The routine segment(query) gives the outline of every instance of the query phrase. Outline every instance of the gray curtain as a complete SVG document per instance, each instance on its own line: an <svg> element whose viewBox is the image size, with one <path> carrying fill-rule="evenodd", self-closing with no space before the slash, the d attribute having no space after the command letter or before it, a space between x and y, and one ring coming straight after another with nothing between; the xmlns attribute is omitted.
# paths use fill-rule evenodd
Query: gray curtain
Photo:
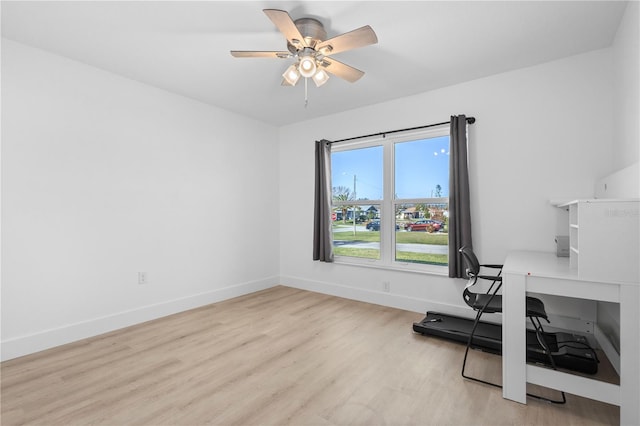
<svg viewBox="0 0 640 426"><path fill-rule="evenodd" d="M449 186L450 190L449 199L449 277L456 278L466 278L464 264L459 249L464 246L472 247L470 203L467 140L467 124L465 115L451 116L450 127L450 171Z"/></svg>
<svg viewBox="0 0 640 426"><path fill-rule="evenodd" d="M333 245L331 215L331 204L332 200L331 183L330 179L331 175L331 142L326 140L316 141L315 152L315 176L314 219L313 250L313 260L317 260L325 262L333 262Z"/></svg>

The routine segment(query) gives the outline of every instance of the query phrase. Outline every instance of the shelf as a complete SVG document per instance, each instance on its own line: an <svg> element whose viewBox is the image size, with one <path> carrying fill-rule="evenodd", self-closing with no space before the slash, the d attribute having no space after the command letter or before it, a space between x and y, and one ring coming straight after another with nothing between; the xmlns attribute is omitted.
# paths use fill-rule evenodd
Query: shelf
<svg viewBox="0 0 640 426"><path fill-rule="evenodd" d="M583 279L604 280L608 282L625 282L637 283L640 276L640 267L637 262L639 249L638 235L640 222L638 216L640 200L636 199L593 199L589 200L579 200L557 205L559 208L568 209L569 250L570 264L571 269L577 270L579 277Z"/></svg>

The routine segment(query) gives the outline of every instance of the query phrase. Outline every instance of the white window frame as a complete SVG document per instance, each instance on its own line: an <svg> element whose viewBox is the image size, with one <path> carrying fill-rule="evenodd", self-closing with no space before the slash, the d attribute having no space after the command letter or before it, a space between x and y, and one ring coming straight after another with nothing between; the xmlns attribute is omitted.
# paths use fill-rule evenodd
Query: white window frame
<svg viewBox="0 0 640 426"><path fill-rule="evenodd" d="M448 265L436 265L397 261L395 260L396 240L395 222L395 204L432 204L449 203L449 197L429 198L395 199L394 193L395 183L395 144L451 135L448 126L444 125L435 127L388 136L378 136L359 141L350 141L342 143L333 143L331 152L338 152L377 146L383 146L383 200L361 200L347 201L333 205L365 206L374 205L380 205L381 228L380 237L380 259L372 259L335 255L334 263L357 265L387 269L428 273L448 276Z"/></svg>

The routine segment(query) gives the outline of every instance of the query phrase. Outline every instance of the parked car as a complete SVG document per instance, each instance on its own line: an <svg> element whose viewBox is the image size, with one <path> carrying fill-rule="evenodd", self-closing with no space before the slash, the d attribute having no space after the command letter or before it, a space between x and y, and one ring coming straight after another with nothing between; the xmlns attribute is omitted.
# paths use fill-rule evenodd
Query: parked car
<svg viewBox="0 0 640 426"><path fill-rule="evenodd" d="M435 220L429 219L422 219L405 225L405 229L408 231L421 231L436 232L440 231L443 227L443 223Z"/></svg>
<svg viewBox="0 0 640 426"><path fill-rule="evenodd" d="M366 229L373 231L379 231L380 229L380 221L378 220L372 220L366 225ZM400 228L398 224L396 223L395 227L397 232Z"/></svg>
<svg viewBox="0 0 640 426"><path fill-rule="evenodd" d="M368 230L375 231L379 231L380 229L380 221L378 220L373 220L368 223L367 222L366 229Z"/></svg>

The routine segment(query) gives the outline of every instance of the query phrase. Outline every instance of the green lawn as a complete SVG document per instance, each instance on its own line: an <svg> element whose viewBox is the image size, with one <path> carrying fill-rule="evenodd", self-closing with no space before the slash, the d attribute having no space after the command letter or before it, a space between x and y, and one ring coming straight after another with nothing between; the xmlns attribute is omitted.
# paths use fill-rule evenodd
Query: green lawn
<svg viewBox="0 0 640 426"><path fill-rule="evenodd" d="M413 263L422 263L439 265L443 265L443 266L448 264L448 255L434 254L419 253L411 252L401 252L396 252L396 260L401 261Z"/></svg>
<svg viewBox="0 0 640 426"><path fill-rule="evenodd" d="M420 232L396 232L396 242L406 244L417 244L448 245L448 234ZM442 265L448 264L448 255L421 253L406 251L400 251L396 253L396 260L398 261ZM352 231L346 231L333 233L335 241L374 242L380 242L380 235L379 231L372 231L356 232L355 237ZM375 259L379 259L379 250L370 248L364 248L342 247L338 246L333 248L335 254L341 256L348 256L362 258Z"/></svg>
<svg viewBox="0 0 640 426"><path fill-rule="evenodd" d="M396 243L416 243L423 244L444 245L448 245L448 234L421 232L396 232ZM335 240L366 242L380 242L380 231L366 231L356 232L355 237L352 231L348 231L346 230L342 232L335 232L333 235Z"/></svg>

